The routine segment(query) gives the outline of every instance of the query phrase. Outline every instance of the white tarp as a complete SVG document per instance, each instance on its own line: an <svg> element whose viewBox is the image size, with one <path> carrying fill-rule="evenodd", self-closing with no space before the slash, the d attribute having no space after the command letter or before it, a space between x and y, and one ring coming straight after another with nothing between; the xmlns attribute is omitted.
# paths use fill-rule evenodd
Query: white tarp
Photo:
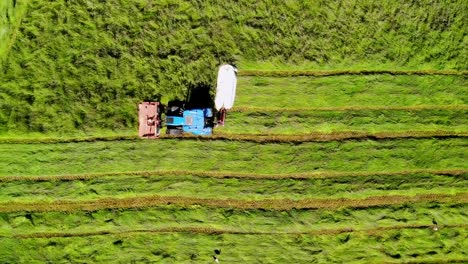
<svg viewBox="0 0 468 264"><path fill-rule="evenodd" d="M233 107L235 97L237 80L236 75L237 69L231 65L225 64L220 67L218 73L217 86L215 100L215 106L218 111L223 108L227 110Z"/></svg>

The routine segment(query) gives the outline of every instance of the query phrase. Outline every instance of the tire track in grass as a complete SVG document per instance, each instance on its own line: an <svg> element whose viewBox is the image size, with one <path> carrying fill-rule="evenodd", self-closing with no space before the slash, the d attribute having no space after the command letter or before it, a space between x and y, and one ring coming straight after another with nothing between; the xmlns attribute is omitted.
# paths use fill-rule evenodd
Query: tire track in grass
<svg viewBox="0 0 468 264"><path fill-rule="evenodd" d="M408 138L459 138L468 137L468 132L436 131L413 131L391 132L381 132L373 133L369 132L347 131L340 131L342 132L321 133L322 132L292 135L278 134L240 134L216 133L211 136L184 135L180 136L166 135L162 135L156 140L170 140L177 139L196 140L200 141L203 140L208 141L212 140L233 141L239 141L259 143L290 143L313 142L339 141L350 140L386 140ZM73 143L84 142L107 141L142 140L136 136L128 136L116 137L97 137L64 139L60 138L36 139L7 139L9 138L0 139L0 144L36 144Z"/></svg>
<svg viewBox="0 0 468 264"><path fill-rule="evenodd" d="M344 233L357 233L355 232L365 233L369 235L377 235L383 232L392 230L413 229L422 229L433 228L435 225L419 224L412 224L410 225L405 225L385 226L369 229L342 228L330 229L323 229L307 231L275 232L235 230L236 229L223 229L208 227L169 227L154 229L142 229L132 230L114 231L108 230L85 232L40 232L24 234L15 234L11 237L22 239L35 238L75 237L82 237L108 235L123 235L143 233L190 233L216 235L225 234L248 235L336 235ZM467 228L468 224L455 224L451 225L439 225L438 229L447 228Z"/></svg>
<svg viewBox="0 0 468 264"><path fill-rule="evenodd" d="M329 76L348 75L380 75L384 74L395 75L445 75L464 76L468 75L468 71L446 70L367 70L362 70L242 70L238 72L238 76L248 76L271 77L295 77L300 76L323 77Z"/></svg>
<svg viewBox="0 0 468 264"><path fill-rule="evenodd" d="M190 176L208 178L224 178L263 179L273 180L292 179L304 180L309 179L331 178L348 177L362 177L379 176L386 177L406 175L424 174L443 175L458 177L468 174L468 170L461 169L451 170L439 170L424 169L420 170L395 171L389 172L382 171L374 172L364 172L349 171L351 172L328 171L304 173L270 174L249 173L241 172L231 172L195 171L173 170L145 171L114 172L108 173L99 173L67 175L53 175L31 176L0 176L0 182L31 181L29 182L52 181L63 181L88 180L111 176L135 176L150 177L173 176Z"/></svg>
<svg viewBox="0 0 468 264"><path fill-rule="evenodd" d="M209 199L192 197L174 196L149 196L117 199L115 198L107 198L85 201L66 201L44 202L16 202L0 203L0 212L42 212L57 211L61 212L84 211L95 211L105 209L116 209L145 208L171 205L183 207L202 206L217 208L221 207L226 208L249 209L281 210L302 209L321 209L325 208L329 209L348 208L365 208L390 205L426 202L451 203L468 203L468 193L459 193L454 195L446 194L427 194L411 196L394 195L382 196L372 196L361 199L349 199L345 198L329 199L304 199L300 200L282 199L249 200L231 199Z"/></svg>

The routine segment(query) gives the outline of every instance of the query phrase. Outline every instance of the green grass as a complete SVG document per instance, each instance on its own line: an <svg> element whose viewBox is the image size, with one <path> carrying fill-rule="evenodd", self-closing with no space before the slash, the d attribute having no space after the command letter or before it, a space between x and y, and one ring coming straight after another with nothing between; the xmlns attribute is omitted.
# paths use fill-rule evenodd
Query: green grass
<svg viewBox="0 0 468 264"><path fill-rule="evenodd" d="M140 198L155 194L163 196L176 195L199 198L255 200L259 199L358 198L380 195L412 195L428 193L460 193L466 189L466 173L457 174L411 173L380 175L385 171L432 169L466 169L464 154L466 143L464 138L442 139L414 139L339 141L295 144L258 144L246 142L183 140L139 140L44 144L0 144L0 176L24 175L17 179L0 183L2 203L51 201L86 201L109 197L120 198L131 197ZM220 260L225 262L296 263L363 262L433 261L438 263L466 260L465 234L467 218L465 202L419 202L363 208L345 208L302 210L294 209L280 210L220 208L196 204L181 207L163 205L147 208L57 212L39 212L35 210L5 213L0 213L0 262L60 261L75 262L127 262L194 263L209 261L214 248L222 248ZM27 176L40 175L175 169L199 172L262 173L274 174L331 170L351 173L329 178L293 179L264 179L200 177L183 174L154 175L122 174L67 181L27 181ZM375 171L377 175L352 176L357 171ZM440 230L434 231L432 222L436 218Z"/></svg>
<svg viewBox="0 0 468 264"><path fill-rule="evenodd" d="M240 179L232 178L224 179L169 175L170 176L146 177L132 175L109 176L88 180L37 182L8 182L0 183L1 192L0 197L1 202L15 201L17 202L67 200L87 200L108 197L127 198L157 194L163 196L188 196L201 198L222 199L237 199L240 192L243 195L239 198L247 200L272 199L335 198L364 198L369 196L390 195L412 195L434 193L444 193L453 194L463 192L466 186L467 177L466 173L459 176L436 175L424 173L417 174L384 176L380 175L376 176L357 177L355 176L324 179L319 178L306 180L290 179Z"/></svg>
<svg viewBox="0 0 468 264"><path fill-rule="evenodd" d="M466 261L466 252L460 245L464 243L463 228L448 228L437 233L427 230L403 230L384 232L377 237L360 234L350 236L348 242L343 245L343 241L347 241L348 235L344 234L336 237L327 237L311 235L290 236L286 235L211 235L179 233L161 234L139 234L77 238L31 239L19 241L11 238L5 239L4 247L9 252L2 257L5 262L28 262L36 260L54 262L58 261L77 262L122 262L195 263L212 261L213 249L218 248L223 249L219 260L231 263L239 262L246 263L250 262L265 263L287 263L291 261L298 263L309 263L313 261L319 263L341 262L354 263L360 263L365 260L376 262L408 260L421 261L434 261L438 263L450 262L451 260Z"/></svg>
<svg viewBox="0 0 468 264"><path fill-rule="evenodd" d="M253 1L242 0L233 2L170 0L117 1L5 0L0 3L0 245L0 263L84 263L212 263L213 248L221 248L220 263L467 263L467 167L466 163L468 95L465 19L468 8L466 1L353 1ZM167 100L185 95L192 88L214 89L217 65L225 62L236 62L240 69L236 101L224 127L216 128L214 138L136 140L136 103L145 100ZM390 70L461 73L457 76L439 75L346 75L323 77L263 77L242 75L249 70L253 73L259 71ZM300 137L313 132L319 143Z"/></svg>
<svg viewBox="0 0 468 264"><path fill-rule="evenodd" d="M190 89L202 87L213 90L215 84L216 70L221 63L238 62L241 69L387 69L468 70L464 19L468 6L464 0L434 2L430 0L411 2L402 0L396 1L351 0L306 2L297 0L285 1L261 0L254 4L249 0L230 2L174 0L159 1L141 0L78 1L50 0L17 1L17 7L13 8L13 0L4 0L0 6L0 32L5 32L0 40L0 132L23 132L60 133L98 129L116 130L134 128L137 123L134 106L142 100L167 100L177 97L182 100ZM310 104L323 105L331 102L344 103L333 99L333 90L328 90L328 97L307 100ZM453 103L455 98L447 94L446 99L436 94L442 104ZM274 101L281 107L292 103L277 97ZM389 96L386 104L398 96ZM423 100L412 97L409 101ZM375 100L376 105L383 101Z"/></svg>
<svg viewBox="0 0 468 264"><path fill-rule="evenodd" d="M25 1L21 1L5 0L0 2L0 67L4 59L10 50L12 46L16 39L16 35L22 19L25 14L27 5Z"/></svg>
<svg viewBox="0 0 468 264"><path fill-rule="evenodd" d="M313 78L315 77L293 77L285 78L263 77L239 77L238 82L238 88L234 107L266 107L289 108L325 107L363 107L376 106L380 107L391 106L445 105L468 105L468 97L465 91L468 84L465 77L440 76L401 76L380 75L376 76L338 76Z"/></svg>
<svg viewBox="0 0 468 264"><path fill-rule="evenodd" d="M373 229L380 227L431 225L434 218L440 226L465 224L468 217L466 213L466 204L440 203L418 203L380 207L360 208L301 210L294 209L290 210L244 210L232 208L209 208L201 206L182 207L172 206L162 206L155 208L137 209L125 209L101 210L89 212L78 211L72 212L26 212L0 213L1 231L0 236L10 236L43 232L52 233L71 233L107 231L144 230L173 227L186 227L213 228L246 232L301 232L344 229L349 228L356 230Z"/></svg>
<svg viewBox="0 0 468 264"><path fill-rule="evenodd" d="M455 138L442 140L430 139L402 139L375 141L371 140L293 144L258 144L246 142L179 140L150 140L41 144L0 144L0 175L25 175L68 174L102 172L135 171L163 169L172 170L211 171L223 171L269 173L309 172L322 170L343 171L392 171L416 169L466 169L464 153L467 141L463 138Z"/></svg>
<svg viewBox="0 0 468 264"><path fill-rule="evenodd" d="M413 130L428 131L442 130L456 132L466 131L466 126L468 98L465 92L468 83L465 77L449 76L403 76L378 75L368 76L294 77L281 78L267 77L239 77L237 95L234 110L229 114L226 127L216 129L216 131L231 133L268 133L285 134L319 132L346 131L384 132ZM87 128L80 131L66 130L44 133L21 133L22 138L45 138L49 137L60 138L98 136L125 136L136 135L135 123L130 128L108 129ZM18 132L2 132L0 138L18 137ZM136 117L136 110L132 109L132 116ZM238 113L237 109L243 113Z"/></svg>
<svg viewBox="0 0 468 264"><path fill-rule="evenodd" d="M33 260L54 261L90 261L101 262L116 261L120 262L141 261L155 261L164 263L181 262L187 263L210 260L214 248L222 248L220 259L227 262L251 262L270 263L287 262L293 259L295 263L342 261L350 262L366 260L380 262L385 261L438 259L463 259L466 249L462 246L464 242L464 228L448 226L466 221L467 217L463 212L464 205L448 205L420 204L360 210L306 210L276 211L191 208L182 210L172 206L155 209L100 211L89 213L79 212L71 213L23 213L1 214L2 235L45 233L77 233L100 231L116 231L147 230L147 232L140 232L65 238L58 237L44 238L0 238L5 252L0 259L4 262L27 262ZM197 228L214 227L220 229L259 232L286 232L291 234L252 235L230 234L214 234L176 232L164 234L152 233L151 230L175 226L181 227L188 226ZM350 226L357 230L373 230L378 227L408 226L408 229L384 230L327 234L325 230L346 229ZM434 231L430 228L433 218L439 219L440 231ZM314 230L325 234L298 235L293 232L309 232ZM419 225L428 225L421 228L410 228Z"/></svg>
<svg viewBox="0 0 468 264"><path fill-rule="evenodd" d="M403 73L403 74L416 71L428 73L430 74L444 72L460 73L467 69L459 69L462 71L452 70L434 70L434 65L426 64L422 63L418 65L411 65L411 66L393 62L382 62L375 65L375 61L363 59L363 60L351 62L347 61L335 64L317 64L317 62L311 61L299 61L295 63L287 63L279 58L274 58L269 60L254 60L242 59L238 62L238 66L241 70L239 75L245 76L249 75L253 72L256 74L262 72L269 75L276 75L272 72L284 72L284 73L293 71L296 72L300 71L311 72L325 72L329 71L334 73L342 71L386 71Z"/></svg>
<svg viewBox="0 0 468 264"><path fill-rule="evenodd" d="M283 111L280 109L273 111L256 109L239 112L233 111L228 113L225 126L216 128L216 132L244 134L301 134L319 132L355 131L366 132L393 132L416 131L446 131L461 132L468 131L468 109L462 110L442 110L444 109L410 111L404 110L353 110L345 111L311 110L292 109Z"/></svg>

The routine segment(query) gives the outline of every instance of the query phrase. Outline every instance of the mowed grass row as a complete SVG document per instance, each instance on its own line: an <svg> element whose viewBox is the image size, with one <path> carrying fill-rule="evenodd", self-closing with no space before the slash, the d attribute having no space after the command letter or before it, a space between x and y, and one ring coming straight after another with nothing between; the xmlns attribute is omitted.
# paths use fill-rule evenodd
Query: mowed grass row
<svg viewBox="0 0 468 264"><path fill-rule="evenodd" d="M139 210L101 210L90 212L77 211L65 213L57 212L34 212L0 213L1 241L6 253L1 256L3 262L27 262L32 259L53 261L58 260L78 261L82 259L88 261L132 261L183 262L209 260L214 248L221 248L224 261L249 261L262 258L261 263L275 263L286 260L300 262L313 260L334 261L344 258L342 252L347 252L346 259L358 260L364 258L381 262L401 259L422 260L463 260L466 249L462 246L466 229L461 223L466 223L467 217L463 212L467 204L453 203L410 203L410 204L360 209L333 209L272 211L268 210L242 210L231 208L215 208L197 207L181 208L173 205ZM434 230L434 218L438 223L438 230ZM252 248L261 249L262 253L256 252ZM82 244L83 239L89 243Z"/></svg>
<svg viewBox="0 0 468 264"><path fill-rule="evenodd" d="M142 230L155 230L165 228L190 228L200 228L224 230L229 230L233 232L252 232L293 233L318 232L322 230L368 230L380 228L387 228L427 226L434 226L433 220L437 221L439 227L460 225L467 224L468 217L465 212L467 207L466 203L457 202L451 203L420 202L406 204L364 208L327 208L308 210L291 209L287 210L242 209L219 207L212 208L201 206L182 207L173 205L136 209L104 210L63 212L57 211L41 212L37 211L5 212L0 213L0 236L13 237L20 234L59 233L107 232Z"/></svg>
<svg viewBox="0 0 468 264"><path fill-rule="evenodd" d="M5 252L0 258L4 263L24 263L37 261L52 262L99 262L144 263L148 262L167 263L182 263L213 262L213 249L222 248L222 254L218 256L220 262L233 263L306 263L314 262L321 263L356 263L363 260L381 263L401 263L402 258L407 263L463 263L467 262L466 251L462 246L466 238L463 234L467 229L461 228L447 228L435 233L429 229L390 230L373 235L362 233L351 234L346 233L336 236L298 235L250 235L228 234L215 235L187 233L154 234L150 233L133 233L117 235L84 237L19 239L11 238L2 239Z"/></svg>
<svg viewBox="0 0 468 264"><path fill-rule="evenodd" d="M105 209L133 209L163 206L172 204L183 207L198 206L204 206L213 208L217 207L247 209L284 210L298 209L343 208L365 208L401 204L424 202L453 203L455 202L468 203L468 193L457 193L453 195L432 193L411 196L409 195L397 195L371 196L360 199L336 198L338 199L303 199L299 200L283 199L269 199L255 200L233 199L210 199L179 196L161 196L157 195L145 196L140 196L129 198L107 198L88 200L83 201L71 200L44 202L40 201L28 202L14 202L0 203L0 212L19 212L24 211L29 212L33 211L42 212L54 211L67 212L72 212L78 210L89 211L93 211Z"/></svg>
<svg viewBox="0 0 468 264"><path fill-rule="evenodd" d="M278 108L277 111L260 110L234 111L228 113L225 126L216 128L216 132L238 134L242 133L253 134L303 134L317 132L326 133L344 131L374 132L396 132L419 131L439 131L464 132L468 132L468 108L462 110L452 109L425 109L416 111L398 110L376 110L326 111L303 110L299 109L295 112L292 108L285 112Z"/></svg>
<svg viewBox="0 0 468 264"><path fill-rule="evenodd" d="M221 171L266 173L270 174L330 171L366 171L370 172L426 169L445 170L466 169L466 148L468 143L465 138L449 138L442 140L430 139L421 139L369 140L271 144L258 144L250 142L226 141L172 140L150 140L40 144L0 144L0 176L25 175L52 175L109 172L121 172L163 170L189 170L195 172L204 171L223 172Z"/></svg>
<svg viewBox="0 0 468 264"><path fill-rule="evenodd" d="M117 198L131 198L156 194L160 196L185 196L209 199L241 199L250 200L273 199L290 199L297 200L311 198L331 199L340 198L363 198L371 196L392 195L447 194L452 194L464 192L468 183L468 172L453 175L426 173L415 173L387 175L380 174L361 176L346 176L326 178L319 177L306 179L290 178L264 178L247 177L231 178L203 177L173 174L165 175L126 175L104 176L86 179L77 177L73 180L60 181L59 178L49 178L49 181L21 181L19 177L16 181L0 182L0 199L3 203L10 202L19 202L69 200L86 200L110 197ZM25 179L30 177L21 177Z"/></svg>
<svg viewBox="0 0 468 264"><path fill-rule="evenodd" d="M267 107L290 108L331 107L369 107L433 105L468 105L468 96L466 92L468 81L466 77L452 76L407 76L373 75L371 76L343 76L321 77L287 77L283 78L267 77L239 77L236 98L235 107Z"/></svg>
<svg viewBox="0 0 468 264"><path fill-rule="evenodd" d="M271 235L275 234L280 235L336 235L344 233L350 233L365 232L373 235L390 230L415 229L423 229L430 228L437 232L439 228L468 228L468 224L444 225L440 226L432 224L415 224L411 225L403 224L405 225L400 225L380 227L365 229L346 228L332 229L326 229L306 231L280 232L268 231L264 232L254 231L243 231L232 229L223 229L208 227L169 227L150 229L120 230L111 231L107 230L88 232L42 232L19 234L15 234L11 237L24 239L33 238L45 238L68 237L85 237L107 235L122 235L142 233L152 233L156 234L169 233L183 233L206 234L216 235L223 234L261 235ZM1 236L5 238L9 236Z"/></svg>
<svg viewBox="0 0 468 264"><path fill-rule="evenodd" d="M422 138L426 139L433 138L437 138L441 139L448 138L463 138L468 137L468 132L462 131L441 130L427 131L390 131L376 132L354 131L308 132L296 134L290 134L284 133L278 134L269 132L263 133L241 133L217 132L210 136L199 136L190 134L186 134L175 136L165 134L165 129L163 129L160 136L155 140L170 140L177 139L182 140L215 141L233 141L263 143L296 143L337 141L354 140L365 140L369 139L376 140L385 140L409 138L415 139ZM10 137L5 137L0 139L0 144L42 144L65 143L73 143L102 141L147 140L141 138L136 135L122 136L93 136L69 137L62 135L58 137L28 137L24 138Z"/></svg>
<svg viewBox="0 0 468 264"><path fill-rule="evenodd" d="M254 173L243 172L215 171L162 170L143 171L121 172L93 173L72 174L52 175L24 176L4 176L0 177L0 182L36 182L61 181L90 180L105 177L131 176L142 177L160 177L164 176L175 177L188 176L221 179L235 178L238 179L263 179L270 180L293 179L305 180L310 179L322 179L344 177L370 177L375 176L386 177L412 175L428 175L463 176L468 170L462 169L445 169L440 170L426 169L421 169L417 170L389 171L370 172L366 171L322 171L295 173L278 173L274 174Z"/></svg>

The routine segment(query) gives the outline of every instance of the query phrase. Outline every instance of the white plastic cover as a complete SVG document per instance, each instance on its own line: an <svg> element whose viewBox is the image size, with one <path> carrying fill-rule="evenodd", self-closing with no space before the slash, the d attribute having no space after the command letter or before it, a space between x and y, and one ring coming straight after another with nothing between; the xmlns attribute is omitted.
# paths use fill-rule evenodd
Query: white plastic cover
<svg viewBox="0 0 468 264"><path fill-rule="evenodd" d="M218 73L217 86L215 100L215 106L218 111L223 108L227 110L232 108L234 103L235 97L237 80L236 75L237 69L231 65L225 64L220 67Z"/></svg>

